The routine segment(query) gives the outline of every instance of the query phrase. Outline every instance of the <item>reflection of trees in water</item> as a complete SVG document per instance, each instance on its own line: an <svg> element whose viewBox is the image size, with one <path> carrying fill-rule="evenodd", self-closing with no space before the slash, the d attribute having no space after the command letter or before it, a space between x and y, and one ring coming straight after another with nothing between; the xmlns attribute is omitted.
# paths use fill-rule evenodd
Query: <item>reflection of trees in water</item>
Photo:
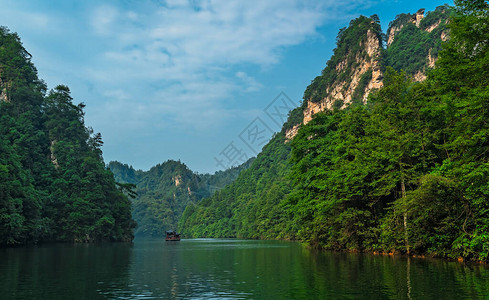
<svg viewBox="0 0 489 300"><path fill-rule="evenodd" d="M392 299L445 299L478 298L489 294L489 267L482 265L466 265L456 262L435 259L398 256L326 252L319 252L304 250L301 269L305 272L303 277L304 285L317 291L315 295L320 298Z"/></svg>
<svg viewBox="0 0 489 300"><path fill-rule="evenodd" d="M354 298L359 299L417 299L421 298L446 299L460 298L465 295L475 297L488 294L487 282L489 275L489 269L479 266L468 267L455 262L394 256L328 252L318 252L306 249L295 243L268 241L204 240L184 240L179 243L157 243L149 245L145 251L136 251L130 273L134 294L143 294L155 297L180 298L193 297L233 297L271 299L275 298L302 299Z"/></svg>
<svg viewBox="0 0 489 300"><path fill-rule="evenodd" d="M0 284L2 299L13 299L36 298L40 299L63 298L67 299L82 298L92 299L99 298L103 295L114 295L125 288L128 284L128 269L130 262L132 247L129 243L95 245L51 244L36 247L3 249L0 258Z"/></svg>
<svg viewBox="0 0 489 300"><path fill-rule="evenodd" d="M407 293L407 297L408 299L412 299L411 294L411 284L410 267L410 261L411 261L410 257L407 257L407 261L406 268L407 272L406 279Z"/></svg>
<svg viewBox="0 0 489 300"><path fill-rule="evenodd" d="M55 244L32 248L0 249L0 286L2 299L35 298L132 298L151 297L167 299L199 297L204 298L233 297L271 299L275 298L302 299L354 298L361 299L414 299L425 298L442 299L479 298L489 294L489 268L482 265L468 265L440 260L406 257L311 251L295 243L268 241L205 240L183 240L179 242L166 242L162 240L136 241L134 245L122 244L94 245L65 245Z"/></svg>

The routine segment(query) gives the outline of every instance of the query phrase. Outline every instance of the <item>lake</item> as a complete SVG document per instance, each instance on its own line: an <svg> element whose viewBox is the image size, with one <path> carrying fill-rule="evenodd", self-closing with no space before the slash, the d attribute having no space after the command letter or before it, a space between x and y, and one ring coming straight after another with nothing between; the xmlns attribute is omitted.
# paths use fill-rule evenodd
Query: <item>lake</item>
<svg viewBox="0 0 489 300"><path fill-rule="evenodd" d="M191 239L178 242L150 239L136 239L133 244L106 244L90 245L50 244L33 247L0 249L0 299L464 299L475 299L489 297L489 270L488 266L431 259L311 251L294 242L211 239Z"/></svg>

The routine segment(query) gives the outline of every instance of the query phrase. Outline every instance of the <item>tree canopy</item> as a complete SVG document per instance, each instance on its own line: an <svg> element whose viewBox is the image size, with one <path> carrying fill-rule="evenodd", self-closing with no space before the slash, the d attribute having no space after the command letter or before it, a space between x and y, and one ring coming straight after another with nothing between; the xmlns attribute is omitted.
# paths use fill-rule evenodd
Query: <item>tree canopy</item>
<svg viewBox="0 0 489 300"><path fill-rule="evenodd" d="M84 124L84 104L74 105L68 86L60 85L46 93L46 86L38 77L30 55L23 47L18 36L4 27L0 27L0 225L0 245L11 245L52 241L88 242L99 241L130 241L133 237L134 222L131 217L131 203L117 188L112 172L106 170L102 157L101 147L103 143L100 133L96 133Z"/></svg>

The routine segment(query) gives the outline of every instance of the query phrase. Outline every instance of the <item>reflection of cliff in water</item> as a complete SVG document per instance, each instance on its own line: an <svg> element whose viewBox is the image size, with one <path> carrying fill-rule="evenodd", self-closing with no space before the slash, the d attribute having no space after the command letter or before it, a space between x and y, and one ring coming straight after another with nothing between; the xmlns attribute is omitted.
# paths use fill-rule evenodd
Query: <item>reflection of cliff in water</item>
<svg viewBox="0 0 489 300"><path fill-rule="evenodd" d="M49 299L69 297L71 299L79 298L92 299L100 298L102 294L112 298L121 290L125 289L128 285L128 268L130 264L132 249L132 243L113 243L111 244L49 244L36 247L0 249L0 287L2 299Z"/></svg>

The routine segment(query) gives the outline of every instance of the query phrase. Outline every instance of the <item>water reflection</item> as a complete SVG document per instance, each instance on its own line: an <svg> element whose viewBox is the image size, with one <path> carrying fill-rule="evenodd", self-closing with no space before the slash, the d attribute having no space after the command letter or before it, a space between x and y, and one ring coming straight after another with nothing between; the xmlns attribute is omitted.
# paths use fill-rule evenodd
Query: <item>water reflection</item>
<svg viewBox="0 0 489 300"><path fill-rule="evenodd" d="M100 298L101 293L126 289L128 281L128 269L130 262L132 248L130 244L85 245L51 244L37 247L0 249L0 286L2 299L62 299L64 294L69 299L79 298L92 299Z"/></svg>
<svg viewBox="0 0 489 300"><path fill-rule="evenodd" d="M488 294L488 270L483 266L477 265L467 266L458 263L436 260L354 254L309 251L296 243L269 241L207 240L185 240L179 243L168 243L147 240L135 242L135 257L131 271L131 279L140 287L146 284L145 288L153 292L151 296L161 298L191 298L268 299L272 298L297 299L415 299L423 298L448 299L458 299L462 297L480 297Z"/></svg>
<svg viewBox="0 0 489 300"><path fill-rule="evenodd" d="M113 299L332 299L441 299L483 298L489 295L489 269L481 265L467 265L439 260L310 251L296 243L273 241L205 240L183 240L179 242L165 242L161 240L136 240L134 244L86 245L49 245L32 248L0 249L0 286L2 299L50 299L54 298L69 299L81 298L86 299L108 298Z"/></svg>

